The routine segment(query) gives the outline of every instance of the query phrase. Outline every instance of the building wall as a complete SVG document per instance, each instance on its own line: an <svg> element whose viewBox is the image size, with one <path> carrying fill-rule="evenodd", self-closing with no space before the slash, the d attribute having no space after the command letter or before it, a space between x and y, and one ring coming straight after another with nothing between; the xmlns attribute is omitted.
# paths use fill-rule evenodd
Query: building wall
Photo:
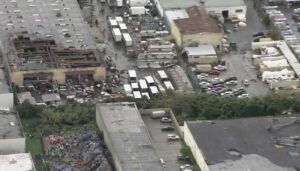
<svg viewBox="0 0 300 171"><path fill-rule="evenodd" d="M185 122L184 124L183 130L184 134L184 140L187 146L189 146L196 161L201 170L202 171L210 171L208 166L205 161L204 156L203 156L201 151L198 147L193 136L190 131Z"/></svg>
<svg viewBox="0 0 300 171"><path fill-rule="evenodd" d="M115 169L118 171L122 171L123 170L122 167L121 163L118 158L117 156L118 156L112 145L113 141L112 143L108 133L103 120L102 119L96 106L96 122L98 127L103 134L104 140L105 143L108 148L109 149L113 159Z"/></svg>
<svg viewBox="0 0 300 171"><path fill-rule="evenodd" d="M154 5L155 5L157 10L158 10L159 15L162 17L164 17L164 10L159 1L160 0L154 0Z"/></svg>
<svg viewBox="0 0 300 171"><path fill-rule="evenodd" d="M205 33L190 34L186 34L182 36L182 48L185 47L187 47L194 43L203 44L210 44L214 46L214 47L219 50L220 48L221 50L222 44L223 33L213 33L203 32ZM217 48L219 47L219 49Z"/></svg>
<svg viewBox="0 0 300 171"><path fill-rule="evenodd" d="M210 56L188 56L188 62L191 63L206 64L211 64L218 61L218 59L216 55L212 55Z"/></svg>
<svg viewBox="0 0 300 171"><path fill-rule="evenodd" d="M21 153L25 153L25 138L16 138L14 139L0 139L0 154L6 154Z"/></svg>
<svg viewBox="0 0 300 171"><path fill-rule="evenodd" d="M14 104L13 93L2 93L4 94L0 94L0 108L8 108L12 110L14 106Z"/></svg>
<svg viewBox="0 0 300 171"><path fill-rule="evenodd" d="M93 70L94 72L93 79L96 81L104 80L106 76L106 71L105 67L86 67L88 68L83 68L65 69L51 69L44 71L39 70L33 71L21 71L11 72L11 82L15 83L17 85L21 85L23 84L24 74L29 74L42 72L46 73L53 74L53 79L56 80L57 80L58 84L64 84L65 82L66 76L65 72L70 72L74 71L75 72L82 71L86 71Z"/></svg>
<svg viewBox="0 0 300 171"><path fill-rule="evenodd" d="M244 15L242 16L246 17L247 6L235 6L231 7L206 7L206 11L210 14L218 15L222 15L223 10L224 11L228 11L228 16L229 18L234 17L236 17L238 15ZM236 12L236 10L244 10L241 12Z"/></svg>

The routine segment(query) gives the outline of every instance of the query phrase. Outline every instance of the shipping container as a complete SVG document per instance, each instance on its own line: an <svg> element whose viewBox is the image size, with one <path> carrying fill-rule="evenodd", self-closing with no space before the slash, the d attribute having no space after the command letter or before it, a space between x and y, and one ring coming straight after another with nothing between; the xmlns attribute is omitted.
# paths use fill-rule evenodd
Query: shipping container
<svg viewBox="0 0 300 171"><path fill-rule="evenodd" d="M169 80L168 79L168 77L164 70L158 70L157 73L158 71L159 78L163 81Z"/></svg>
<svg viewBox="0 0 300 171"><path fill-rule="evenodd" d="M119 27L122 32L127 31L127 27L125 23L119 23Z"/></svg>
<svg viewBox="0 0 300 171"><path fill-rule="evenodd" d="M115 42L121 42L122 40L122 36L121 32L119 28L113 28L112 33L113 37Z"/></svg>
<svg viewBox="0 0 300 171"><path fill-rule="evenodd" d="M141 99L142 97L140 92L138 91L133 91L133 95L135 99Z"/></svg>
<svg viewBox="0 0 300 171"><path fill-rule="evenodd" d="M147 92L148 90L148 86L145 80L144 79L140 79L139 81L139 85L141 92Z"/></svg>
<svg viewBox="0 0 300 171"><path fill-rule="evenodd" d="M132 89L130 84L124 84L123 87L126 95L127 94L131 94L132 93Z"/></svg>
<svg viewBox="0 0 300 171"><path fill-rule="evenodd" d="M112 27L118 27L118 25L117 20L111 18L110 17L109 22L110 27L114 28Z"/></svg>
<svg viewBox="0 0 300 171"><path fill-rule="evenodd" d="M163 82L166 89L171 90L175 90L171 82L169 81L165 81Z"/></svg>
<svg viewBox="0 0 300 171"><path fill-rule="evenodd" d="M148 85L151 86L155 86L155 82L152 76L146 76L145 78L147 82Z"/></svg>
<svg viewBox="0 0 300 171"><path fill-rule="evenodd" d="M130 14L133 15L142 15L146 13L146 11L145 7L141 6L143 7L131 7L130 10Z"/></svg>
<svg viewBox="0 0 300 171"><path fill-rule="evenodd" d="M132 46L132 40L131 36L127 33L123 33L123 39L124 41L126 46Z"/></svg>
<svg viewBox="0 0 300 171"><path fill-rule="evenodd" d="M129 82L136 82L137 81L137 77L136 72L135 70L128 70Z"/></svg>
<svg viewBox="0 0 300 171"><path fill-rule="evenodd" d="M158 110L160 111L152 111L151 114L151 118L156 119L163 118L161 117L167 116L166 112L162 110Z"/></svg>

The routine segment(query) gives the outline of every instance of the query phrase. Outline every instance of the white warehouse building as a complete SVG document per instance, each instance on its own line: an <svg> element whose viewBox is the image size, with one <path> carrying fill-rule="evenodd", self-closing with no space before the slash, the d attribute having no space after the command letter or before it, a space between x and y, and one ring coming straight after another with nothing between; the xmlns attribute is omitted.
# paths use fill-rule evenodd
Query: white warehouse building
<svg viewBox="0 0 300 171"><path fill-rule="evenodd" d="M156 7L160 16L164 18L166 11L173 10L177 10L184 9L188 8L192 6L204 6L207 12L210 14L221 16L224 18L228 18L237 17L242 20L246 21L246 17L247 7L244 1L245 0L201 0L203 1L195 0L154 0L154 4Z"/></svg>

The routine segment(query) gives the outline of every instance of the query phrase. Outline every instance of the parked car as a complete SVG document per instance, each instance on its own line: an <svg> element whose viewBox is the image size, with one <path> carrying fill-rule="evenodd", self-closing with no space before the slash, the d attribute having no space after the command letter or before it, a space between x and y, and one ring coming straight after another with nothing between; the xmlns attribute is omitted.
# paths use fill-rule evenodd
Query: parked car
<svg viewBox="0 0 300 171"><path fill-rule="evenodd" d="M265 36L265 33L263 32L255 32L257 33L253 33L252 37L253 35L253 38L258 37Z"/></svg>
<svg viewBox="0 0 300 171"><path fill-rule="evenodd" d="M222 93L221 92L221 96L228 96L232 97L234 95L232 91L226 91Z"/></svg>
<svg viewBox="0 0 300 171"><path fill-rule="evenodd" d="M188 156L183 155L179 154L181 155L177 155L177 160L180 161L189 161L190 159L190 157Z"/></svg>
<svg viewBox="0 0 300 171"><path fill-rule="evenodd" d="M214 66L213 68L218 71L223 71L227 70L227 67L223 65L216 65L218 66Z"/></svg>
<svg viewBox="0 0 300 171"><path fill-rule="evenodd" d="M210 75L216 75L217 76L221 74L221 72L217 70L211 70L211 71L207 73Z"/></svg>
<svg viewBox="0 0 300 171"><path fill-rule="evenodd" d="M180 167L180 171L185 171L187 169L192 169L192 166L189 164L184 164L186 165L181 165Z"/></svg>
<svg viewBox="0 0 300 171"><path fill-rule="evenodd" d="M168 117L162 117L160 121L163 123L171 123L172 121L172 119Z"/></svg>
<svg viewBox="0 0 300 171"><path fill-rule="evenodd" d="M237 85L239 83L235 80L231 80L224 83L227 85Z"/></svg>
<svg viewBox="0 0 300 171"><path fill-rule="evenodd" d="M246 93L244 94L242 94L238 96L236 96L240 99L248 98L250 96Z"/></svg>
<svg viewBox="0 0 300 171"><path fill-rule="evenodd" d="M219 82L223 82L224 80L218 77L214 78L212 78L211 81L213 83Z"/></svg>
<svg viewBox="0 0 300 171"><path fill-rule="evenodd" d="M247 79L243 81L244 86L249 86L250 82L249 84L249 79L248 81Z"/></svg>
<svg viewBox="0 0 300 171"><path fill-rule="evenodd" d="M199 84L199 86L208 86L212 84L206 81L201 81Z"/></svg>
<svg viewBox="0 0 300 171"><path fill-rule="evenodd" d="M170 125L166 126L164 126L164 127L160 129L163 131L174 131L174 127Z"/></svg>
<svg viewBox="0 0 300 171"><path fill-rule="evenodd" d="M169 134L168 133L167 138L169 141L179 140L180 139L179 135L173 134Z"/></svg>
<svg viewBox="0 0 300 171"><path fill-rule="evenodd" d="M237 82L237 77L231 77L224 79L224 83L225 82L233 80L236 80Z"/></svg>

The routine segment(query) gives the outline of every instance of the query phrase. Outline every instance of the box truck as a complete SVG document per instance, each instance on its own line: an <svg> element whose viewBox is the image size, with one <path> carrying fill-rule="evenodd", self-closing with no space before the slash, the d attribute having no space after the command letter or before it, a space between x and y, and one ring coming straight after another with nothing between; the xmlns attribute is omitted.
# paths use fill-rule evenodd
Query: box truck
<svg viewBox="0 0 300 171"><path fill-rule="evenodd" d="M113 28L112 33L113 37L115 42L121 42L122 40L122 36L121 32L119 28Z"/></svg>
<svg viewBox="0 0 300 171"><path fill-rule="evenodd" d="M128 34L130 33L123 33L123 39L125 43L126 46L132 46L132 39L130 35Z"/></svg>

